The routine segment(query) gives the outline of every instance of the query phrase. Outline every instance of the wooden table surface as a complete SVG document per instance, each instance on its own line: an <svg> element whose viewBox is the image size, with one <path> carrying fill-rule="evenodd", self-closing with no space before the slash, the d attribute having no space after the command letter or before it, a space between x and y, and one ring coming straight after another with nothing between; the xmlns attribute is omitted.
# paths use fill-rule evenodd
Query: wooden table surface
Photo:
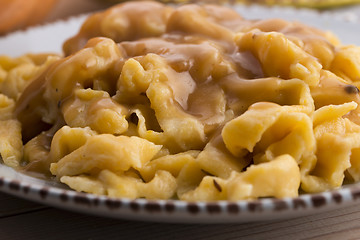
<svg viewBox="0 0 360 240"><path fill-rule="evenodd" d="M109 219L71 212L42 205L8 195L0 192L0 240L25 239L29 240L36 239L93 239L168 239L177 240L184 239L188 240L197 239L217 240L222 239L326 239L360 239L360 206L347 207L315 215L282 220L241 224L204 225L190 224L168 224ZM59 4L49 16L46 21L52 21L64 17L105 8L106 6L99 1L89 0L61 0Z"/></svg>

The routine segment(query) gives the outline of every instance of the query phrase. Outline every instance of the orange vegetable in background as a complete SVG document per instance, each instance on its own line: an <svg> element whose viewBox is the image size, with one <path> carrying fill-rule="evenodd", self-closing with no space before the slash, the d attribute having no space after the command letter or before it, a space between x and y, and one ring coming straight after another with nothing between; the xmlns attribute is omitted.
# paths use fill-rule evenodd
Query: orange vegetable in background
<svg viewBox="0 0 360 240"><path fill-rule="evenodd" d="M58 0L0 0L0 35L11 31L25 28L25 27L39 23L44 19L55 4Z"/></svg>

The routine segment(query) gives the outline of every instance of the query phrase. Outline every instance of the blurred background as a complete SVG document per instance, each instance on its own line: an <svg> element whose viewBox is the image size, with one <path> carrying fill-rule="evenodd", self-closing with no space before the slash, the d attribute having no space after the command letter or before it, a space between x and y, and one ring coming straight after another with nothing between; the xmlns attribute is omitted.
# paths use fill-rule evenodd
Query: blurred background
<svg viewBox="0 0 360 240"><path fill-rule="evenodd" d="M41 24L55 21L59 19L65 19L71 16L87 13L104 9L115 3L106 1L96 0L0 0L0 36L16 30L23 29L33 25Z"/></svg>
<svg viewBox="0 0 360 240"><path fill-rule="evenodd" d="M51 22L61 19L65 19L71 16L102 10L114 4L121 2L120 0L0 0L0 36L17 30L24 29L30 26ZM360 0L198 0L202 2L219 3L228 3L253 4L288 6L292 6L300 8L309 8L316 9L320 11L338 11L338 9L349 11L351 11L353 5L360 3ZM163 0L163 2L177 2L175 3L193 2L197 0Z"/></svg>

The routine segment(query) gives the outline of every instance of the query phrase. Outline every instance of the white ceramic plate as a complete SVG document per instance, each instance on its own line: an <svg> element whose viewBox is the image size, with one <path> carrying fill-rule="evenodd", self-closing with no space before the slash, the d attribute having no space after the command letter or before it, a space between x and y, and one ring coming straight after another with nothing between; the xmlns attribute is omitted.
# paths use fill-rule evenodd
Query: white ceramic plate
<svg viewBox="0 0 360 240"><path fill-rule="evenodd" d="M226 201L210 202L188 202L173 200L167 200L151 201L143 199L132 200L126 199L117 199L76 192L71 190L65 186L54 181L46 181L27 176L10 168L0 164L0 190L26 199L57 207L108 217L167 222L196 223L215 223L238 222L260 221L272 219L287 218L303 215L311 214L360 203L360 184L349 185L334 191L317 194L306 194L296 198L274 199L262 199L254 201L242 201L230 202ZM246 18L252 19L281 17L287 20L298 20L304 23L326 30L331 30L341 39L343 43L360 45L360 34L358 30L360 22L357 15L344 11L335 13L320 13L315 11L286 8L267 8L255 6L246 7L238 5L235 9ZM17 56L29 52L60 52L63 41L77 32L79 27L86 17L81 16L66 21L40 27L32 28L25 32L18 32L7 36L0 39L0 55L4 54L12 56ZM360 17L360 7L358 11Z"/></svg>

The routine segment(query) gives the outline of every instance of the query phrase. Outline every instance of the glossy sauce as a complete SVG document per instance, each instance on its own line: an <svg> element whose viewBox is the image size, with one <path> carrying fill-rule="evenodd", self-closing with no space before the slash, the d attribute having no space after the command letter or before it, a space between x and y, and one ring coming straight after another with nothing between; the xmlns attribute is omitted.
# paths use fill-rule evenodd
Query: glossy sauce
<svg viewBox="0 0 360 240"><path fill-rule="evenodd" d="M76 89L89 88L108 91L111 97L117 92L116 83L120 76L124 64L129 58L139 59L149 54L155 54L163 58L170 68L163 72L173 95L173 99L183 111L199 120L204 126L208 139L226 120L225 112L231 113L233 117L242 114L254 102L268 101L283 104L283 99L274 93L266 93L280 84L280 80L264 78L278 76L265 76L260 62L250 51L240 51L234 41L235 34L256 29L266 32L276 31L281 32L296 44L315 56L325 66L329 66L329 58L324 56L332 56L337 42L326 33L300 24L276 20L247 21L232 10L218 6L208 6L188 5L174 9L155 2L139 3L135 2L117 6L107 11L93 15L85 23L78 34L64 44L65 57L57 62L31 83L21 96L16 108L16 113L23 126L24 142L28 141L55 124L57 130L63 125L63 107L73 96ZM116 102L114 99L100 102L92 108L114 108L113 105L132 107L140 102L141 95L126 102ZM117 44L108 39L98 37L111 37ZM52 140L49 136L47 145ZM317 50L320 44L322 49Z"/></svg>

